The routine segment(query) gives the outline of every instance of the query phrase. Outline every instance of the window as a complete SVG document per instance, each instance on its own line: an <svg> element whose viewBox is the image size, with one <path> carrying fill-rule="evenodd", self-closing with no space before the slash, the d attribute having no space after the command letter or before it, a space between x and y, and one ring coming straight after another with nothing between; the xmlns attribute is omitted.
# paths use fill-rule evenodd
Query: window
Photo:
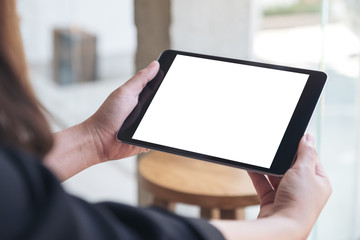
<svg viewBox="0 0 360 240"><path fill-rule="evenodd" d="M309 239L358 239L360 235L359 228L360 222L360 105L359 66L360 2L355 0L305 0L287 1L263 1L263 12L262 27L256 34L254 46L255 57L259 60L275 63L322 70L328 74L328 80L323 97L316 112L309 131L314 133L317 137L319 154L331 180L333 188L333 193L321 215Z"/></svg>

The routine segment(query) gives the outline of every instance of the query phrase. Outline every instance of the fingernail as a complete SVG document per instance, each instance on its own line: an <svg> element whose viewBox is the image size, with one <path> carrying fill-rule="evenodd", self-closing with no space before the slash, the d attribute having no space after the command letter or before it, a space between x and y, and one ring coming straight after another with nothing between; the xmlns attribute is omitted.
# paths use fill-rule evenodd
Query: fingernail
<svg viewBox="0 0 360 240"><path fill-rule="evenodd" d="M315 144L315 137L310 134L306 134L305 139L308 145L313 146L314 148Z"/></svg>

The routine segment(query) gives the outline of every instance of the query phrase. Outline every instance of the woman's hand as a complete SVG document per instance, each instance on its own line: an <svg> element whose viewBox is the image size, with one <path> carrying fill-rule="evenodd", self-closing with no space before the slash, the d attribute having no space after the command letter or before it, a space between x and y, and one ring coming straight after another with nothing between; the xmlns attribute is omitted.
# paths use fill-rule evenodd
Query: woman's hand
<svg viewBox="0 0 360 240"><path fill-rule="evenodd" d="M124 158L146 151L145 149L125 144L116 140L116 133L127 117L137 104L139 95L148 82L154 78L159 70L159 63L155 60L146 68L140 71L133 77L123 85L110 94L109 96L95 114L82 123L61 131L54 134L54 146L44 159L44 164L52 170L58 177L62 181L95 164L109 160Z"/></svg>
<svg viewBox="0 0 360 240"><path fill-rule="evenodd" d="M286 173L282 178L262 175L255 173L249 173L254 185L260 199L260 212L256 221L227 221L219 220L210 222L221 231L227 239L290 239L306 239L325 204L330 196L332 191L330 182L318 158L315 146L314 138L310 135L305 135L300 142L295 163Z"/></svg>
<svg viewBox="0 0 360 240"><path fill-rule="evenodd" d="M295 220L299 222L306 233L309 234L317 218L328 199L331 193L331 186L328 178L321 163L318 159L317 153L315 147L315 139L310 135L305 135L300 142L296 160L294 164L286 173L282 178L268 176L268 180L264 175L253 173L249 173L260 199L260 209L259 218L264 218L276 215L285 216Z"/></svg>
<svg viewBox="0 0 360 240"><path fill-rule="evenodd" d="M146 68L138 72L136 75L123 85L110 94L110 95L94 115L84 122L90 131L96 143L99 155L99 160L100 162L104 161L125 158L146 151L146 149L122 143L116 140L116 133L127 117L137 104L139 95L148 82L154 78L158 72L159 68L159 63L155 60Z"/></svg>

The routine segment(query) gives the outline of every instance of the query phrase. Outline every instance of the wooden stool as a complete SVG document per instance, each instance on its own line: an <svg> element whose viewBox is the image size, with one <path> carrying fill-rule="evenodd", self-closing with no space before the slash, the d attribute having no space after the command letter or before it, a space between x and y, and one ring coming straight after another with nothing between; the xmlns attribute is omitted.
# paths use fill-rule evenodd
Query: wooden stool
<svg viewBox="0 0 360 240"><path fill-rule="evenodd" d="M259 204L259 200L252 183L246 171L221 165L179 156L156 151L152 151L141 156L138 167L140 184L153 196L153 204L167 209L173 212L175 203L180 202L199 206L201 217L208 219L245 219L244 209L245 207Z"/></svg>

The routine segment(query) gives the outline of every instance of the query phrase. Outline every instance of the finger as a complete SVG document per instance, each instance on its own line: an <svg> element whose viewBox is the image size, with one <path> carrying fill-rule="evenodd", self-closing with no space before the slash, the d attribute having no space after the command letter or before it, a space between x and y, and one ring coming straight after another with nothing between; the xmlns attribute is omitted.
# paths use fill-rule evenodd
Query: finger
<svg viewBox="0 0 360 240"><path fill-rule="evenodd" d="M316 162L315 171L316 175L320 176L324 178L328 178L328 177L322 164L318 159Z"/></svg>
<svg viewBox="0 0 360 240"><path fill-rule="evenodd" d="M277 189L279 185L282 178L283 177L272 176L268 176L268 178L271 184L274 189Z"/></svg>
<svg viewBox="0 0 360 240"><path fill-rule="evenodd" d="M252 181L256 191L260 199L263 199L268 193L273 191L273 189L271 185L265 175L260 174L252 172L248 172L249 175Z"/></svg>
<svg viewBox="0 0 360 240"><path fill-rule="evenodd" d="M306 134L301 140L299 144L296 161L295 162L293 166L293 168L297 168L308 167L315 169L316 162L317 160L317 152L315 148L315 138L311 135L310 134Z"/></svg>
<svg viewBox="0 0 360 240"><path fill-rule="evenodd" d="M158 61L154 61L150 64L144 69L140 71L132 78L127 82L124 85L132 94L137 95L139 94L149 81L150 81L155 77L159 70L159 65Z"/></svg>

